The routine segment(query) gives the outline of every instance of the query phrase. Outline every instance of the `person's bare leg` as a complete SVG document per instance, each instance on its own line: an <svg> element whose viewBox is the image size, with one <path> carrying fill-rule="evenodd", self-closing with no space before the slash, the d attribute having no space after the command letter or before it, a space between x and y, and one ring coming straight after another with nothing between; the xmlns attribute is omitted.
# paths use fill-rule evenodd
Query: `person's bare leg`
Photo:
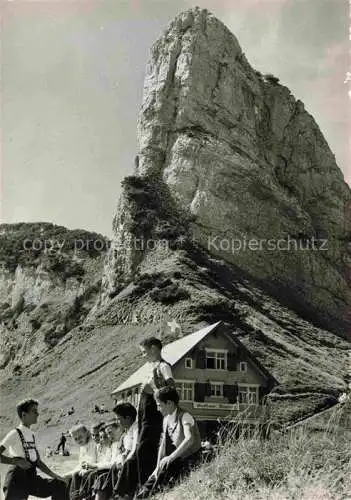
<svg viewBox="0 0 351 500"><path fill-rule="evenodd" d="M105 492L101 491L97 491L95 495L95 500L108 500L107 495Z"/></svg>

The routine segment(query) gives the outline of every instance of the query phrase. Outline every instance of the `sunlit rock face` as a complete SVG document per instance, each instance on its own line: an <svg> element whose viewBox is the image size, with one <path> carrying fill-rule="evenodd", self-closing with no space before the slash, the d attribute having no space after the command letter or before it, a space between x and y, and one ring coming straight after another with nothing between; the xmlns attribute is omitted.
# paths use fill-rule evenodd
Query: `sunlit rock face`
<svg viewBox="0 0 351 500"><path fill-rule="evenodd" d="M306 111L302 102L295 97L271 75L263 76L250 66L235 36L217 19L205 10L195 8L183 13L172 21L163 35L153 46L145 77L144 93L138 126L139 151L137 169L139 176L150 176L165 182L178 205L195 219L192 228L195 238L213 253L233 262L267 284L275 294L286 295L300 307L314 309L316 313L344 331L349 329L350 290L347 281L346 257L347 243L350 233L350 191L330 149L313 117Z"/></svg>

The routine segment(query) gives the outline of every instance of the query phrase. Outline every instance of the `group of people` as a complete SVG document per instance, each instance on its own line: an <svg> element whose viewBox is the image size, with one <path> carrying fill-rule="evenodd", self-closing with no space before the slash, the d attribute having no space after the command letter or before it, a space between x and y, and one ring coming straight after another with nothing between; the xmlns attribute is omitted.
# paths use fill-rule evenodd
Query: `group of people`
<svg viewBox="0 0 351 500"><path fill-rule="evenodd" d="M105 409L105 405L102 403L100 406L96 404L95 404L93 409L92 412L95 413L103 414L104 413L108 413L108 410Z"/></svg>
<svg viewBox="0 0 351 500"><path fill-rule="evenodd" d="M149 362L150 370L150 377L142 387L137 409L130 402L120 402L113 410L115 418L107 422L94 425L90 428L82 424L75 425L69 432L80 448L78 466L69 475L62 477L53 472L41 459L35 444L35 437L29 426L36 423L38 416L38 403L31 399L18 405L18 414L22 424L9 433L0 444L0 461L12 465L6 477L3 489L6 500L24 500L30 495L42 497L51 496L53 500L75 500L92 499L96 500L121 499L143 499L149 497L161 488L172 485L181 477L185 475L201 461L201 440L197 423L193 416L179 406L179 396L175 386L171 366L163 360L161 354L162 342L153 336L141 342L141 349ZM36 468L50 476L50 479L45 479L36 474Z"/></svg>

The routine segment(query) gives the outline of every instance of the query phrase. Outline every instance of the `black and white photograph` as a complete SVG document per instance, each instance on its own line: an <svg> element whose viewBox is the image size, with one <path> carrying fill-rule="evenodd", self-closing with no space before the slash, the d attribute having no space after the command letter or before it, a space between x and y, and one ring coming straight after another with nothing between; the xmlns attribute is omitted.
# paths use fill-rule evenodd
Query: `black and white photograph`
<svg viewBox="0 0 351 500"><path fill-rule="evenodd" d="M351 500L351 0L147 0L0 0L0 500L139 500Z"/></svg>

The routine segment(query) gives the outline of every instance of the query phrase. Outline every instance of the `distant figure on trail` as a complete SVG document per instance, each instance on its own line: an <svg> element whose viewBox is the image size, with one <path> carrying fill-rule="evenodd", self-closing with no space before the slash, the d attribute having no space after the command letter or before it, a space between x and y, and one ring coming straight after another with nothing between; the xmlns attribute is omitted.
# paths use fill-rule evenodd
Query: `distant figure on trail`
<svg viewBox="0 0 351 500"><path fill-rule="evenodd" d="M103 402L100 406L96 404L94 406L94 410L93 408L92 413L97 413L102 414L107 412L107 409L106 411L105 406Z"/></svg>
<svg viewBox="0 0 351 500"><path fill-rule="evenodd" d="M0 463L11 465L6 475L3 487L4 496L5 500L26 500L30 496L45 498L50 497L54 500L69 500L68 491L64 478L55 473L43 462L37 449L35 436L30 427L37 423L39 413L38 410L38 402L32 399L21 402L17 406L17 414L22 424L10 431L0 443ZM37 469L50 477L50 479L41 477L37 473Z"/></svg>
<svg viewBox="0 0 351 500"><path fill-rule="evenodd" d="M64 433L62 433L61 436L59 443L57 447L57 452L61 451L60 450L61 447L62 449L62 455L65 455L65 449L66 441L67 441L66 437Z"/></svg>

